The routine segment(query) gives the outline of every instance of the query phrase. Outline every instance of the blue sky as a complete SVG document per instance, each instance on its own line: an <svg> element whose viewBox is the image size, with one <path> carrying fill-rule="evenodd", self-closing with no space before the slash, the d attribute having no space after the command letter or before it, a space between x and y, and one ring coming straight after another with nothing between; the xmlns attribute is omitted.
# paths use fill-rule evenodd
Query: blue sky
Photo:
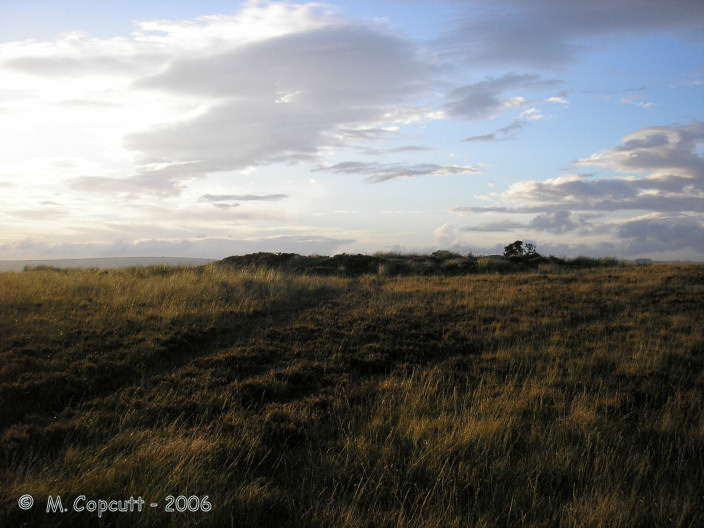
<svg viewBox="0 0 704 528"><path fill-rule="evenodd" d="M479 254L494 253L516 239L534 242L542 254L704 261L704 7L699 0L592 0L575 3L558 0L370 1L313 3L246 1L0 1L0 259L83 258L117 256L172 256L216 258L257 251L280 251L313 254L386 251L425 252L442 249Z"/></svg>

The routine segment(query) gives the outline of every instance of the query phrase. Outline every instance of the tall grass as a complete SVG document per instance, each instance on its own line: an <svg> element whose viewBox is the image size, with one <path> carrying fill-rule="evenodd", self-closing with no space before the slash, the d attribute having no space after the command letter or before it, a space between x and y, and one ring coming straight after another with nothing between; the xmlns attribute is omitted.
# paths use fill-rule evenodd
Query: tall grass
<svg viewBox="0 0 704 528"><path fill-rule="evenodd" d="M704 267L692 265L538 270L500 275L487 264L485 272L451 277L393 277L383 273L350 278L305 276L262 268L245 271L217 266L115 271L40 271L0 274L2 437L2 521L17 526L96 526L97 517L86 512L45 513L47 495L61 495L70 506L74 497L116 499L140 496L161 505L138 513L106 513L103 521L113 526L308 526L324 527L421 526L695 526L704 523L704 356ZM166 495L209 496L212 511L167 514L162 510ZM20 511L16 500L27 492L38 502L31 511Z"/></svg>

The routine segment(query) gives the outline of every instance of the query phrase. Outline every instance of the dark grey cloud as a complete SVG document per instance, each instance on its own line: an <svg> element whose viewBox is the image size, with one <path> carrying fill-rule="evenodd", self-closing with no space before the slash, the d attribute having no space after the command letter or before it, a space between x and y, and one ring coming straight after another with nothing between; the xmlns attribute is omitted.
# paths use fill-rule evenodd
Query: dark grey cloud
<svg viewBox="0 0 704 528"><path fill-rule="evenodd" d="M637 218L621 224L616 227L616 235L627 243L627 251L632 254L638 254L677 250L692 248L699 252L704 251L704 223L701 219L682 215L671 216L665 215L655 215L647 218Z"/></svg>
<svg viewBox="0 0 704 528"><path fill-rule="evenodd" d="M571 211L561 210L550 213L543 213L533 218L530 223L530 227L539 231L544 231L555 234L560 234L576 230L579 225Z"/></svg>
<svg viewBox="0 0 704 528"><path fill-rule="evenodd" d="M417 164L413 165L405 164L387 164L356 162L343 162L330 166L320 166L313 170L316 172L320 171L327 172L347 174L364 174L369 175L363 180L367 183L378 183L398 178L409 178L422 176L435 175L479 174L482 171L470 166L427 164Z"/></svg>
<svg viewBox="0 0 704 528"><path fill-rule="evenodd" d="M590 47L590 39L602 38L615 33L649 36L663 34L700 38L704 32L704 10L699 0L605 0L577 2L566 2L562 0L471 0L456 4L459 14L456 29L444 39L443 44L469 61L493 64L502 63L541 68L557 68L573 60L581 52Z"/></svg>
<svg viewBox="0 0 704 528"><path fill-rule="evenodd" d="M528 223L517 222L510 219L504 218L489 222L463 227L458 230L468 232L505 232L517 230L531 230L548 232L554 234L561 234L578 230L583 232L587 231L591 228L590 219L594 217L593 215L576 214L570 211L562 210L556 210L558 211L542 213L535 217ZM493 211L493 212L516 213L518 211L504 208L502 211ZM486 213L487 211L482 208L475 208L475 212ZM530 212L523 210L521 213Z"/></svg>

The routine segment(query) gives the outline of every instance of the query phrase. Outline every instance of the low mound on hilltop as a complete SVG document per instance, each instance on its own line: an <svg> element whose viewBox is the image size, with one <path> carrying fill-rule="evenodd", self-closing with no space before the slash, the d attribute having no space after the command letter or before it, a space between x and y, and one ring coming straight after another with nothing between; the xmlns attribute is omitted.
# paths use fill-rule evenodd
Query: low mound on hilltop
<svg viewBox="0 0 704 528"><path fill-rule="evenodd" d="M304 256L292 253L274 253L262 252L238 256L230 256L218 262L223 265L246 269L262 267L291 272L320 275L357 276L368 274L377 274L389 276L424 275L457 275L471 273L494 272L507 272L565 267L576 268L611 266L618 265L619 261L612 258L597 259L585 257L567 260L551 256L545 257L538 254L524 255L478 257L471 255L464 256L453 252L441 250L427 255L398 254L394 253L369 255L357 254L339 254L331 257L318 255Z"/></svg>

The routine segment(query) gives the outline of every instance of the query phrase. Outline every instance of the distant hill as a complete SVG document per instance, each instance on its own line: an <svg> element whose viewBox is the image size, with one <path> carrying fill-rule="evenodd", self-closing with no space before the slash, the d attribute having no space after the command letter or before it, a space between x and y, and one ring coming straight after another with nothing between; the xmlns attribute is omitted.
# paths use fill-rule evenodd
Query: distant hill
<svg viewBox="0 0 704 528"><path fill-rule="evenodd" d="M118 257L113 258L74 259L20 260L8 260L0 261L0 271L21 271L27 267L32 268L41 266L61 268L112 268L161 265L173 266L182 265L202 265L213 261L213 259L170 257Z"/></svg>

